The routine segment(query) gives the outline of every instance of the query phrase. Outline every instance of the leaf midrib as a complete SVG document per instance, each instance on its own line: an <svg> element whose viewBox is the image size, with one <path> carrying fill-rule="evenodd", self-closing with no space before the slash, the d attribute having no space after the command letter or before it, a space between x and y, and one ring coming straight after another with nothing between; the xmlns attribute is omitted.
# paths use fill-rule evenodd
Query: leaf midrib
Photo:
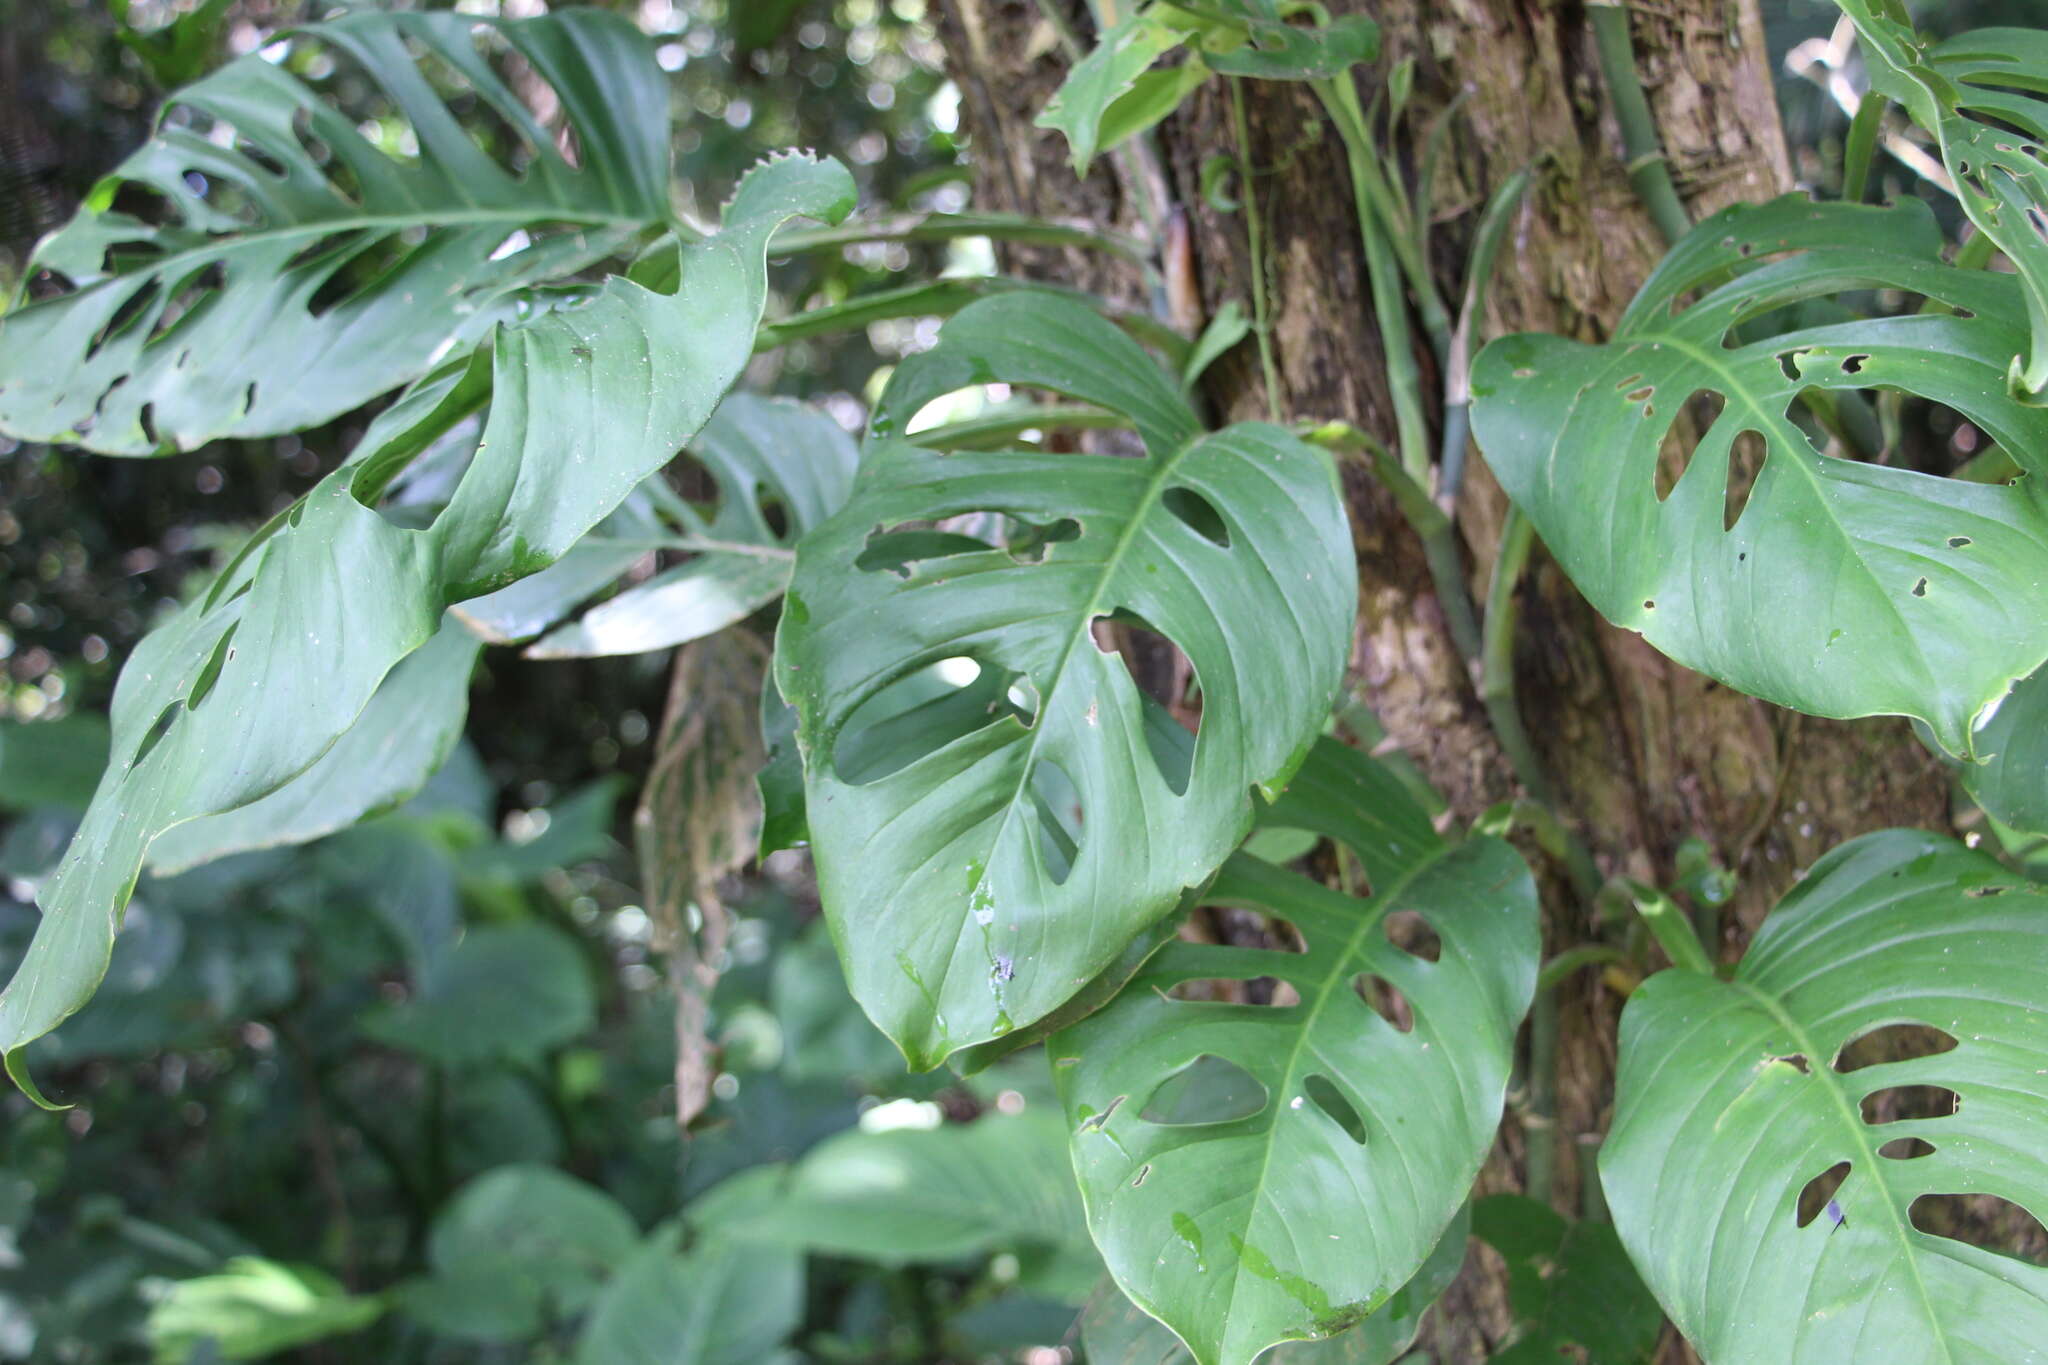
<svg viewBox="0 0 2048 1365"><path fill-rule="evenodd" d="M251 231L153 258L140 269L101 276L75 292L50 301L52 306L117 282L170 274L177 264L199 258L231 256L236 251L308 237L319 237L354 231L501 224L520 226L536 222L559 222L584 227L650 228L661 224L659 218L564 210L556 205L535 205L503 208L376 215L330 219ZM232 285L223 285L216 292L226 292Z"/></svg>
<svg viewBox="0 0 2048 1365"><path fill-rule="evenodd" d="M1855 1144L1862 1168L1877 1186L1885 1214L1885 1221L1911 1274L1915 1290L1946 1365L1953 1363L1946 1336L1916 1258L1916 1248L1907 1234L1895 1196L1858 1110L1851 1107L1844 1088L1837 1082L1832 1057L1823 1055L1805 1030L1777 998L1737 978L1726 983L1756 1003L1792 1039L1799 1053L1809 1059L1812 1076L1823 1078L1823 1087Z"/></svg>
<svg viewBox="0 0 2048 1365"><path fill-rule="evenodd" d="M1049 683L1042 689L1038 721L1032 728L1016 783L1004 804L1003 815L989 842L990 855L968 892L959 922L962 932L973 907L987 889L996 852L1024 801L1029 781L1037 765L1037 751L1051 725L1047 720L1075 647L1089 634L1091 623L1102 610L1103 599L1151 510L1157 505L1169 477L1186 457L1205 443L1211 433L1199 429L1163 458L1158 460L1119 536L1104 560L1088 602L1058 656ZM932 996L942 997L955 955L948 954ZM1003 1013L1002 992L998 986L993 992L997 1010ZM1194 789L1193 757L1190 758L1189 791ZM1114 458L1106 456L1079 456L1090 459Z"/></svg>
<svg viewBox="0 0 2048 1365"><path fill-rule="evenodd" d="M1439 845L1388 884L1387 888L1363 903L1367 910L1339 952L1333 954L1332 965L1305 1016L1283 1070L1282 1092L1293 1091L1303 1048L1350 963L1361 954L1363 944L1388 913L1387 907L1425 874L1441 865L1454 852L1453 846ZM1240 1232L1240 1240L1248 1244L1251 1224L1264 1197L1279 1126L1278 1113L1264 1131L1260 1166ZM1225 1321L1236 1306L1239 1290L1246 1278L1239 1272L1232 1277L1231 1297ZM1284 1094L1275 1094L1272 1101L1276 1106L1284 1103Z"/></svg>

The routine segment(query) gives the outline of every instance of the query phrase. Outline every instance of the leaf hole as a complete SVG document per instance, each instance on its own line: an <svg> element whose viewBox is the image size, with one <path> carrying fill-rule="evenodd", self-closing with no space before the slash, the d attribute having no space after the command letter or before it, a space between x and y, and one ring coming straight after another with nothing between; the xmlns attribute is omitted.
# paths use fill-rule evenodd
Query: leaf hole
<svg viewBox="0 0 2048 1365"><path fill-rule="evenodd" d="M1854 354L1842 359L1841 368L1845 374L1854 375L1861 373L1865 365L1872 357L1867 354Z"/></svg>
<svg viewBox="0 0 2048 1365"><path fill-rule="evenodd" d="M1948 538L1947 543L1950 548L1955 549L1966 548L1973 544L1973 538L1966 536L1956 536Z"/></svg>
<svg viewBox="0 0 2048 1365"><path fill-rule="evenodd" d="M1083 839L1083 809L1078 788L1068 773L1053 760L1041 758L1033 768L1030 780L1030 794L1038 819L1039 849L1043 861L1055 885L1064 885L1079 860ZM1011 700L1015 705L1014 687Z"/></svg>
<svg viewBox="0 0 2048 1365"><path fill-rule="evenodd" d="M1965 1243L1990 1252L2039 1265L2048 1265L2048 1230L2037 1215L2020 1204L1997 1195L1980 1194L1927 1193L1915 1199L1909 1209L1909 1220L1919 1232Z"/></svg>
<svg viewBox="0 0 2048 1365"><path fill-rule="evenodd" d="M1154 1090L1139 1113L1143 1121L1164 1126L1195 1126L1235 1122L1263 1112L1270 1098L1264 1084L1238 1064L1206 1052L1164 1079Z"/></svg>
<svg viewBox="0 0 2048 1365"><path fill-rule="evenodd" d="M1763 435L1753 430L1744 430L1731 442L1724 495L1724 531L1733 532L1747 507L1752 490L1765 465L1767 448Z"/></svg>
<svg viewBox="0 0 2048 1365"><path fill-rule="evenodd" d="M854 561L856 569L868 572L890 572L904 578L911 577L918 564L956 556L989 552L996 548L986 540L954 531L941 529L934 523L905 522L886 529L877 525L865 539L863 548Z"/></svg>
<svg viewBox="0 0 2048 1365"><path fill-rule="evenodd" d="M1209 499L1192 489L1184 486L1175 486L1166 490L1161 499L1162 505L1169 513L1204 539L1222 549L1229 549L1232 543L1228 526L1222 515Z"/></svg>
<svg viewBox="0 0 2048 1365"><path fill-rule="evenodd" d="M1304 1096L1318 1109L1338 1125L1354 1143L1363 1146L1367 1140L1366 1126L1357 1108L1335 1083L1322 1074L1310 1074L1304 1078L1303 1087Z"/></svg>
<svg viewBox="0 0 2048 1365"><path fill-rule="evenodd" d="M141 765L170 731L177 717L184 708L181 702L173 702L165 707L155 719L139 744L129 765L133 768Z"/></svg>
<svg viewBox="0 0 2048 1365"><path fill-rule="evenodd" d="M1697 447L1721 416L1726 404L1725 395L1707 389L1693 391L1681 408L1685 420L1673 422L1662 439L1655 471L1656 496L1660 502L1667 500L1687 469Z"/></svg>
<svg viewBox="0 0 2048 1365"><path fill-rule="evenodd" d="M1353 978L1352 987L1358 997L1396 1031L1405 1034L1413 1032L1415 1018L1412 1006L1403 992L1384 977L1373 974L1359 974Z"/></svg>
<svg viewBox="0 0 2048 1365"><path fill-rule="evenodd" d="M1832 1065L1837 1073L1848 1074L1868 1066L1940 1055L1954 1049L1958 1045L1955 1037L1941 1029L1918 1023L1903 1022L1884 1025L1858 1034L1843 1044Z"/></svg>
<svg viewBox="0 0 2048 1365"><path fill-rule="evenodd" d="M1800 368L1797 362L1798 358L1807 352L1803 347L1778 353L1776 357L1785 378L1796 383L1801 380Z"/></svg>
<svg viewBox="0 0 2048 1365"><path fill-rule="evenodd" d="M1413 910L1401 909L1392 911L1383 918L1382 928L1389 942L1399 949L1423 960L1433 963L1440 961L1442 949L1441 938L1423 914Z"/></svg>
<svg viewBox="0 0 2048 1365"><path fill-rule="evenodd" d="M1654 386L1646 385L1633 390L1625 395L1625 402L1636 403L1644 402L1656 392Z"/></svg>
<svg viewBox="0 0 2048 1365"><path fill-rule="evenodd" d="M1928 584L1928 579L1923 576L1918 579L1911 591L1911 595L1917 598L1923 598L1927 596Z"/></svg>
<svg viewBox="0 0 2048 1365"><path fill-rule="evenodd" d="M1801 1190L1796 1207L1796 1225L1802 1229L1810 1225L1825 1211L1829 1213L1829 1222L1832 1227L1844 1221L1835 1197L1851 1170L1851 1163L1842 1160L1808 1181Z"/></svg>
<svg viewBox="0 0 2048 1365"><path fill-rule="evenodd" d="M1010 720L1022 723L1024 718L1008 695L1018 675L965 657L942 660L888 684L855 706L842 724L833 743L832 758L835 775L852 785L863 785L880 780L995 722Z"/></svg>
<svg viewBox="0 0 2048 1365"><path fill-rule="evenodd" d="M1860 1110L1864 1123L1875 1126L1904 1121L1940 1119L1955 1115L1961 1100L1956 1092L1944 1087L1928 1085L1908 1085L1882 1088L1863 1097Z"/></svg>
<svg viewBox="0 0 2048 1365"><path fill-rule="evenodd" d="M1130 611L1122 608L1093 620L1090 633L1099 651L1119 655L1131 680L1151 704L1145 707L1144 741L1162 777L1174 795L1185 795L1191 780L1194 743L1201 726L1198 679L1191 661L1175 642Z"/></svg>
<svg viewBox="0 0 2048 1365"><path fill-rule="evenodd" d="M1878 1148L1878 1155L1890 1160L1911 1160L1930 1155L1936 1150L1932 1144L1919 1137L1902 1137L1889 1140Z"/></svg>

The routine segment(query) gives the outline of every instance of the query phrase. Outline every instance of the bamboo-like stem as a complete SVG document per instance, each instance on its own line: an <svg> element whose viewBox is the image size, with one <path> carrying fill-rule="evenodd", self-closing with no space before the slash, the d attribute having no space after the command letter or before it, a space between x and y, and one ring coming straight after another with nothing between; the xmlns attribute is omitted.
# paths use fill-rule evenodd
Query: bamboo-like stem
<svg viewBox="0 0 2048 1365"><path fill-rule="evenodd" d="M1631 182L1666 240L1673 244L1690 230L1690 219L1677 193L1636 68L1627 12L1617 0L1591 0L1587 7L1588 18L1594 30L1599 60L1621 129Z"/></svg>
<svg viewBox="0 0 2048 1365"><path fill-rule="evenodd" d="M1265 271L1264 235L1254 178L1249 124L1241 78L1229 77L1233 129L1238 153L1242 212L1245 216L1255 335L1263 375L1269 419L1278 422L1286 421L1283 395L1271 338Z"/></svg>

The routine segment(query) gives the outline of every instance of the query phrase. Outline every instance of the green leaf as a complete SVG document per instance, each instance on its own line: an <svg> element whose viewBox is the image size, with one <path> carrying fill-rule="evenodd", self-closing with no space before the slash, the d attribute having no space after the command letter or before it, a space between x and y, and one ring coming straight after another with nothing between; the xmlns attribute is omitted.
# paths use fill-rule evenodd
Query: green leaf
<svg viewBox="0 0 2048 1365"><path fill-rule="evenodd" d="M2048 226L2048 102L2027 95L2044 91L2041 73L2048 68L2048 34L2011 28L1989 29L1962 34L1937 46L1922 42L1903 13L1878 0L1837 0L1856 28L1872 88L1899 102L1936 141L1964 211L2012 263L2023 285L2032 329L2031 356L2016 348L2010 357L2012 378L2038 401L2048 400Z"/></svg>
<svg viewBox="0 0 2048 1365"><path fill-rule="evenodd" d="M1472 1209L1472 1233L1498 1251L1508 1268L1510 1299L1518 1324L1513 1346L1491 1357L1492 1362L1546 1363L1583 1356L1602 1365L1624 1365L1651 1360L1663 1328L1664 1317L1637 1273L1610 1223L1570 1222L1543 1203L1520 1195L1495 1195L1477 1200Z"/></svg>
<svg viewBox="0 0 2048 1365"><path fill-rule="evenodd" d="M80 216L41 245L30 265L68 278L71 291L0 319L0 428L21 439L69 442L112 455L191 449L215 437L268 435L317 425L419 375L450 349L465 350L522 308L521 291L621 251L643 230L669 221L667 90L645 39L630 23L599 10L575 10L513 23L453 13L358 13L300 31L390 98L417 154L387 152L279 64L250 53L176 95L153 138L97 186ZM485 56L495 42L517 54L560 103L583 160L574 168ZM437 71L495 114L521 144L497 161L458 120L429 77ZM162 203L161 225L114 208L116 197Z"/></svg>
<svg viewBox="0 0 2048 1365"><path fill-rule="evenodd" d="M1049 1042L1091 1230L1116 1280L1137 1304L1175 1330L1203 1365L1243 1365L1275 1342L1331 1336L1375 1312L1419 1270L1464 1200L1498 1126L1518 1024L1532 996L1539 952L1534 881L1510 845L1485 837L1446 847L1391 773L1333 740L1323 740L1263 825L1305 828L1334 838L1357 854L1376 893L1363 901L1239 853L1226 863L1205 900L1291 924L1307 945L1299 952L1171 942L1150 960L1111 1005ZM1419 914L1440 943L1435 961L1396 945L1388 921L1397 912ZM1221 1003L1205 998L1206 982L1274 981L1272 1004Z"/></svg>
<svg viewBox="0 0 2048 1365"><path fill-rule="evenodd" d="M1386 1365L1402 1358L1420 1332L1423 1315L1454 1282L1465 1260L1470 1212L1463 1206L1415 1277L1366 1320L1328 1339L1279 1345L1259 1358L1263 1365ZM1107 1281L1084 1310L1078 1327L1089 1365L1193 1365L1193 1359L1175 1334L1131 1303L1112 1281Z"/></svg>
<svg viewBox="0 0 2048 1365"><path fill-rule="evenodd" d="M2039 610L2040 584L2048 579L2048 408L2023 407L2005 392L2006 361L2024 344L2025 310L2013 277L1945 266L1934 217L1918 200L1883 209L1792 198L1714 214L1676 247L1646 284L1605 346L1525 333L1489 344L1474 366L1474 427L1494 471L1575 582L1603 613L1680 662L1754 695L1821 716L1901 714L1924 719L1943 748L1966 755L1979 713L2048 657L2048 617ZM1789 412L1801 391L1900 389L1955 408L2008 450L2034 477L1988 486L1821 454ZM1744 322L1847 289L1908 290L1969 311L1970 316L1931 312L1734 336ZM1666 497L1659 498L1660 449L1693 396L1703 392L1724 402ZM1739 433L1760 433L1766 457L1746 495L1731 458Z"/></svg>
<svg viewBox="0 0 2048 1365"><path fill-rule="evenodd" d="M708 1241L685 1255L677 1253L678 1229L658 1229L625 1264L597 1298L577 1341L576 1360L582 1365L759 1365L803 1323L804 1266L801 1254L761 1243Z"/></svg>
<svg viewBox="0 0 2048 1365"><path fill-rule="evenodd" d="M1844 1364L1907 1360L1989 1365L2033 1358L2048 1335L2048 1270L1922 1229L1917 1202L1928 1194L1995 1194L2039 1215L2048 1211L2048 1030L2048 889L2016 880L1992 860L1935 835L1896 829L1862 837L1828 853L1766 920L1731 981L1675 968L1653 977L1631 998L1623 1017L1614 1124L1601 1153L1600 1172L1622 1241L1667 1312L1708 1360ZM1891 1047L1892 1060L1843 1071L1845 1047L1900 1023L1943 1031L1954 1048ZM1870 1098L1902 1085L1948 1091L1935 1116L1867 1123ZM1800 1227L1802 1191L1841 1162L1850 1169L1825 1208ZM1894 1141L1918 1138L1933 1151L1899 1150Z"/></svg>
<svg viewBox="0 0 2048 1365"><path fill-rule="evenodd" d="M307 843L400 804L419 791L447 759L461 736L468 709L468 685L481 642L460 626L446 620L434 637L390 671L356 722L313 765L266 796L238 809L177 825L149 846L148 866L159 875L172 874L231 853Z"/></svg>
<svg viewBox="0 0 2048 1365"><path fill-rule="evenodd" d="M1152 83L1139 97L1139 105L1129 104L1140 80L1161 57L1183 43L1186 37L1152 9L1137 11L1102 33L1095 47L1075 63L1062 84L1035 120L1036 126L1059 130L1069 141L1071 162L1077 174L1085 174L1094 157L1118 141L1154 124L1171 111L1172 103L1160 108L1160 101L1174 89L1174 82ZM1119 105L1123 106L1113 126L1107 126ZM1182 94L1172 94L1174 104Z"/></svg>
<svg viewBox="0 0 2048 1365"><path fill-rule="evenodd" d="M1263 79L1315 80L1338 77L1355 65L1375 61L1380 53L1380 30L1375 22L1364 16L1343 16L1314 27L1296 25L1281 17L1276 6L1263 0L1212 0L1214 7L1233 16L1234 23L1211 25L1202 44L1204 58L1212 69L1223 74Z"/></svg>
<svg viewBox="0 0 2048 1365"><path fill-rule="evenodd" d="M1986 761L1962 765L1962 779L1970 795L1994 817L2017 830L2048 836L2048 666L2015 684L1993 715L1973 736L1973 742Z"/></svg>
<svg viewBox="0 0 2048 1365"><path fill-rule="evenodd" d="M472 927L452 950L433 962L415 997L404 1004L365 1013L361 1027L366 1037L414 1053L441 1066L453 1068L504 1058L530 1061L593 1027L597 1011L587 964L574 942L560 932L537 923Z"/></svg>
<svg viewBox="0 0 2048 1365"><path fill-rule="evenodd" d="M520 1164L499 1167L469 1182L437 1214L427 1244L431 1276L400 1287L396 1306L439 1332L475 1340L511 1340L535 1334L552 1315L578 1313L590 1305L607 1279L633 1255L640 1238L631 1218L612 1197L549 1166Z"/></svg>
<svg viewBox="0 0 2048 1365"><path fill-rule="evenodd" d="M804 539L778 633L777 684L798 712L809 820L823 902L841 946L854 995L919 1070L1051 1012L1212 871L1250 826L1252 790L1283 787L1328 714L1343 668L1357 578L1343 509L1327 458L1272 425L1248 423L1205 435L1173 380L1094 312L1060 299L1016 293L973 304L945 326L936 347L899 365L874 414L852 502ZM1149 453L1142 459L1032 451L937 453L900 434L931 400L973 384L996 381L1051 390L1129 415ZM1147 733L1146 704L1119 657L1095 644L1094 625L1118 613L1141 620L1185 650L1202 691L1202 728L1191 762L1163 761ZM890 683L970 658L989 697L941 726L926 715L904 723L925 745L913 760L871 758Z"/></svg>
<svg viewBox="0 0 2048 1365"><path fill-rule="evenodd" d="M145 1329L158 1365L183 1365L209 1347L225 1360L261 1360L309 1343L362 1330L383 1315L384 1305L378 1298L349 1296L335 1280L312 1267L295 1267L257 1257L247 1256L232 1258L221 1273L174 1282L167 1295L152 1306Z"/></svg>
<svg viewBox="0 0 2048 1365"><path fill-rule="evenodd" d="M788 584L796 539L846 502L859 456L852 438L825 413L788 401L736 393L727 399L693 440L688 450L709 472L718 489L718 505L709 517L676 497L664 502L676 525L669 535L675 550L695 552L689 560L630 587L585 612L577 621L549 632L526 652L530 658L562 658L635 653L668 648L726 628L780 597ZM771 513L785 522L780 530L769 520Z"/></svg>
<svg viewBox="0 0 2048 1365"><path fill-rule="evenodd" d="M28 721L0 718L0 810L20 812L43 807L84 810L104 769L110 740L106 719L94 713L79 713L55 719Z"/></svg>
<svg viewBox="0 0 2048 1365"><path fill-rule="evenodd" d="M988 1115L971 1124L845 1132L820 1144L784 1175L759 1170L736 1178L743 1182L691 1214L713 1233L892 1266L943 1262L1005 1250L1086 1247L1086 1235L1067 1162L1061 1126L1054 1115L1033 1112L1014 1117Z"/></svg>
<svg viewBox="0 0 2048 1365"><path fill-rule="evenodd" d="M103 972L118 920L150 841L175 825L259 801L310 767L354 724L390 670L434 633L446 605L502 587L557 560L701 427L746 361L766 294L765 249L774 228L793 217L837 218L851 204L852 181L838 164L791 156L769 160L742 180L719 234L680 249L680 275L688 287L664 295L614 277L584 303L497 331L490 353L437 369L379 415L353 456L275 523L218 583L136 647L114 695L112 763L59 871L42 889L38 933L0 1000L0 1051L10 1051L51 1028L85 1001ZM421 530L394 524L371 505L396 473L434 437L488 399L482 442L446 506Z"/></svg>
<svg viewBox="0 0 2048 1365"><path fill-rule="evenodd" d="M1192 389L1212 363L1252 333L1252 322L1236 299L1229 299L1221 306L1202 331L1182 372L1183 388Z"/></svg>

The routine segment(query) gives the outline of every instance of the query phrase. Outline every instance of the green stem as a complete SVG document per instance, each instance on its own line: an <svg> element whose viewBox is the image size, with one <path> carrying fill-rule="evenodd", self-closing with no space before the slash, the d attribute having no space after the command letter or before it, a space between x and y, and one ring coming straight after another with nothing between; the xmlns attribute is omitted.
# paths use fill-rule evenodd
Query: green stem
<svg viewBox="0 0 2048 1365"><path fill-rule="evenodd" d="M1627 12L1618 0L1591 0L1586 9L1595 33L1601 70L1608 86L1623 137L1630 179L1667 243L1674 244L1690 230L1690 218L1677 193L1635 65Z"/></svg>
<svg viewBox="0 0 2048 1365"><path fill-rule="evenodd" d="M1462 486L1470 432L1470 358L1473 336L1483 320L1484 299L1507 228L1531 181L1532 171L1525 169L1505 181L1491 197L1481 219L1468 269L1466 288L1445 368L1444 430L1439 460L1437 502L1449 516L1455 517L1455 505Z"/></svg>
<svg viewBox="0 0 2048 1365"><path fill-rule="evenodd" d="M1254 328L1266 391L1267 409L1271 420L1285 422L1281 387L1271 339L1265 272L1264 237L1252 167L1251 141L1242 80L1233 76L1229 80L1233 126L1238 152L1242 206L1246 221L1249 273L1254 315Z"/></svg>
<svg viewBox="0 0 2048 1365"><path fill-rule="evenodd" d="M1677 905L1660 890L1639 882L1629 881L1627 887L1635 909L1675 966L1713 976L1715 972L1714 965L1690 922Z"/></svg>
<svg viewBox="0 0 2048 1365"><path fill-rule="evenodd" d="M1588 966L1605 965L1623 960L1624 956L1618 949L1604 944L1584 944L1557 954L1542 966L1537 977L1537 990L1541 992L1553 990L1574 973Z"/></svg>
<svg viewBox="0 0 2048 1365"><path fill-rule="evenodd" d="M1480 677L1480 695L1498 739L1525 790L1533 800L1547 808L1554 804L1553 793L1519 713L1513 665L1513 643L1520 612L1516 592L1534 543L1534 526L1520 508L1511 505L1502 532L1502 540L1488 588Z"/></svg>
<svg viewBox="0 0 2048 1365"><path fill-rule="evenodd" d="M1960 269L1980 269L1986 267L1998 251L1996 243L1985 233L1979 231L1974 233L1956 249L1953 264Z"/></svg>
<svg viewBox="0 0 2048 1365"><path fill-rule="evenodd" d="M1863 203L1867 197L1870 179L1876 158L1883 121L1889 101L1874 91L1864 94L1851 121L1844 149L1844 180L1841 198L1850 203Z"/></svg>
<svg viewBox="0 0 2048 1365"><path fill-rule="evenodd" d="M1080 247L1104 251L1153 271L1145 244L1122 233L1011 214L959 214L931 213L824 228L783 230L771 240L770 255L779 256L825 251L868 242L936 242L976 236L1040 246Z"/></svg>
<svg viewBox="0 0 2048 1365"><path fill-rule="evenodd" d="M1532 1003L1530 1018L1529 1063L1529 1100L1522 1119L1526 1145L1525 1182L1528 1196L1548 1206L1553 1192L1557 1133L1556 1124L1556 1084L1558 1029L1558 1005L1555 991L1539 991Z"/></svg>

